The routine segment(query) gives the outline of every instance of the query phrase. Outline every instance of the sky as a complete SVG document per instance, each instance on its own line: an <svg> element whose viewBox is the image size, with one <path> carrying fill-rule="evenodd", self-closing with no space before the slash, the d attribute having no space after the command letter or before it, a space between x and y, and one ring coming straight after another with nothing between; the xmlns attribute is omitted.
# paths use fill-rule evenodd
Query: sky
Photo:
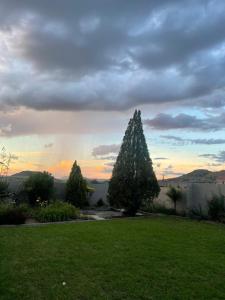
<svg viewBox="0 0 225 300"><path fill-rule="evenodd" d="M74 160L77 160L85 177L104 179L110 178L112 169L128 122L135 109L141 109L145 135L154 169L159 179L173 177L201 168L217 171L225 168L225 0L219 0L84 0L47 0L43 1L31 0L0 0L0 145L13 155L10 167L10 174L25 170L46 170L59 178L67 177Z"/></svg>

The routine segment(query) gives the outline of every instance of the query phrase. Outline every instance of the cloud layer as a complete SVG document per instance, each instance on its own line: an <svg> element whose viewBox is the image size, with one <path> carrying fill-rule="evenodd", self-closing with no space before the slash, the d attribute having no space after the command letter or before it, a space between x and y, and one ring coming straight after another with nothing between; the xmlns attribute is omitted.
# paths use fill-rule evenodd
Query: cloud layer
<svg viewBox="0 0 225 300"><path fill-rule="evenodd" d="M7 110L21 106L38 110L125 110L141 104L151 104L168 103L208 108L224 106L225 102L225 17L225 3L221 0L170 0L148 1L120 0L72 1L0 0L0 79L2 84L0 90L0 105L2 109ZM183 116L183 122L178 116L166 122L178 122L181 128L189 128L191 122L204 129L208 127L193 116ZM157 120L165 116L160 114L153 125L159 127Z"/></svg>
<svg viewBox="0 0 225 300"><path fill-rule="evenodd" d="M225 112L223 112L216 115L212 115L201 118L198 117L194 115L184 114L186 113L181 113L177 115L170 115L165 113L161 113L155 116L154 118L145 120L144 123L151 128L158 130L180 129L195 130L209 131L211 130L215 131L217 130L224 129L225 127Z"/></svg>

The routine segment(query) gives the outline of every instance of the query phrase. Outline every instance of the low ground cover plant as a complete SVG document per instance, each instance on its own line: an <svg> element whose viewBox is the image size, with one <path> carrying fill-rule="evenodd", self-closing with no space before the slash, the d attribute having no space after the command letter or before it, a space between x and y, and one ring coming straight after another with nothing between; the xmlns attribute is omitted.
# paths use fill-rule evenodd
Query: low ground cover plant
<svg viewBox="0 0 225 300"><path fill-rule="evenodd" d="M209 218L215 221L225 222L225 197L222 195L218 195L220 196L215 195L210 202L209 200L208 208L209 206L208 212Z"/></svg>
<svg viewBox="0 0 225 300"><path fill-rule="evenodd" d="M16 224L16 225L25 223L26 218L26 214L23 208L21 207L16 207L12 205L6 204L0 204L0 225L9 224Z"/></svg>
<svg viewBox="0 0 225 300"><path fill-rule="evenodd" d="M74 206L68 203L60 202L56 202L51 204L46 207L42 207L37 210L35 216L36 219L40 222L50 222L65 221L78 218L79 216L79 209L78 209Z"/></svg>
<svg viewBox="0 0 225 300"><path fill-rule="evenodd" d="M188 212L188 216L192 219L201 220L207 220L208 218L208 216L206 212L202 209L201 205L200 205L196 207L195 207Z"/></svg>

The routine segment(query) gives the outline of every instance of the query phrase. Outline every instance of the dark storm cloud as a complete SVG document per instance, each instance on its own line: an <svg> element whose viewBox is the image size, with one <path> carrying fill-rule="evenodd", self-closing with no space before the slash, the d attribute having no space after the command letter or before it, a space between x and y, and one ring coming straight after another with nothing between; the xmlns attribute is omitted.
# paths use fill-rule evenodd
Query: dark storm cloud
<svg viewBox="0 0 225 300"><path fill-rule="evenodd" d="M28 0L0 0L0 34L1 38L0 49L3 71L0 67L0 80L4 84L0 92L0 106L6 110L12 107L24 106L38 110L125 110L141 104L173 103L177 105L184 103L189 106L214 107L222 107L225 103L225 54L224 50L225 36L225 3L221 0L162 0L158 1L140 0L115 0L77 1L67 0L63 1L53 0L44 1ZM200 120L188 117L183 122L176 119L175 122L180 122L180 128L189 128L192 121L201 128L205 126Z"/></svg>
<svg viewBox="0 0 225 300"><path fill-rule="evenodd" d="M113 145L100 145L96 147L92 150L92 155L95 156L100 156L107 155L113 153L118 153L120 149L120 145L116 144L111 144Z"/></svg>
<svg viewBox="0 0 225 300"><path fill-rule="evenodd" d="M219 163L225 163L225 151L221 151L217 154L202 154L198 156L201 157L206 158L212 160L213 160Z"/></svg>
<svg viewBox="0 0 225 300"><path fill-rule="evenodd" d="M199 118L195 116L182 113L174 116L167 114L161 113L157 115L153 118L144 120L144 124L151 128L159 130L182 129L195 130L210 131L214 131L219 130L225 128L225 114L223 111L220 115L212 116L208 116L204 118ZM206 143L207 139L203 140L194 139L189 141L197 144ZM179 137L167 136L168 139L173 139L179 142L183 142L182 138ZM222 143L221 140L217 140L217 143ZM213 142L213 140L208 140L208 143Z"/></svg>
<svg viewBox="0 0 225 300"><path fill-rule="evenodd" d="M208 139L191 139L183 138L175 136L169 135L162 135L161 137L165 139L170 140L177 142L182 145L187 144L210 145L225 144L225 139L216 139L212 138Z"/></svg>
<svg viewBox="0 0 225 300"><path fill-rule="evenodd" d="M176 116L172 116L167 114L161 113L152 119L146 119L144 123L150 127L160 130L177 129L191 129L195 128L208 129L208 123L203 120L198 119L196 116L193 116L185 114L180 114Z"/></svg>

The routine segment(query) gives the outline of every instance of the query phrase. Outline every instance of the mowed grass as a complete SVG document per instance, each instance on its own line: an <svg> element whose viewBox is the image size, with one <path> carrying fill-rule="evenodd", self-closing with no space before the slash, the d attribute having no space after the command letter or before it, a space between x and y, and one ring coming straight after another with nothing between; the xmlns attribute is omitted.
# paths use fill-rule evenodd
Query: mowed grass
<svg viewBox="0 0 225 300"><path fill-rule="evenodd" d="M155 299L225 299L225 227L221 225L215 225L169 217L154 217L146 219L129 219L71 224L60 224L35 227L28 227L0 228L0 300L33 299Z"/></svg>

